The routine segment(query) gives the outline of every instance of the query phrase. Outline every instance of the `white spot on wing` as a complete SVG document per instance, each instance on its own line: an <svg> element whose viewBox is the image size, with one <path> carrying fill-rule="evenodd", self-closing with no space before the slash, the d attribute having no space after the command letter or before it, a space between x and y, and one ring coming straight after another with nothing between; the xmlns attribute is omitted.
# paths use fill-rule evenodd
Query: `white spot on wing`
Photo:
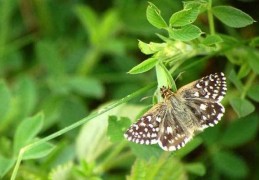
<svg viewBox="0 0 259 180"><path fill-rule="evenodd" d="M198 88L201 88L201 85L199 83L195 86Z"/></svg>
<svg viewBox="0 0 259 180"><path fill-rule="evenodd" d="M176 150L175 146L170 146L169 149L169 151L175 151Z"/></svg>
<svg viewBox="0 0 259 180"><path fill-rule="evenodd" d="M157 122L161 122L161 117L157 117L156 120Z"/></svg>
<svg viewBox="0 0 259 180"><path fill-rule="evenodd" d="M143 122L142 122L138 125L142 126L146 126L147 125Z"/></svg>
<svg viewBox="0 0 259 180"><path fill-rule="evenodd" d="M221 113L217 115L217 119L222 119L220 118L224 115Z"/></svg>
<svg viewBox="0 0 259 180"><path fill-rule="evenodd" d="M152 139L151 142L151 144L153 144L157 143L157 140L156 139Z"/></svg>
<svg viewBox="0 0 259 180"><path fill-rule="evenodd" d="M195 97L199 97L199 93L197 92L195 92L194 95Z"/></svg>
<svg viewBox="0 0 259 180"><path fill-rule="evenodd" d="M201 110L206 110L207 106L205 104L201 104L200 107Z"/></svg>
<svg viewBox="0 0 259 180"><path fill-rule="evenodd" d="M148 131L147 136L149 139L150 137L150 133Z"/></svg>
<svg viewBox="0 0 259 180"><path fill-rule="evenodd" d="M172 133L172 127L167 127L167 132L168 134Z"/></svg>
<svg viewBox="0 0 259 180"><path fill-rule="evenodd" d="M155 138L156 136L157 138L157 134L156 133L152 133L151 137Z"/></svg>
<svg viewBox="0 0 259 180"><path fill-rule="evenodd" d="M148 140L146 140L145 144L149 145L150 141Z"/></svg>

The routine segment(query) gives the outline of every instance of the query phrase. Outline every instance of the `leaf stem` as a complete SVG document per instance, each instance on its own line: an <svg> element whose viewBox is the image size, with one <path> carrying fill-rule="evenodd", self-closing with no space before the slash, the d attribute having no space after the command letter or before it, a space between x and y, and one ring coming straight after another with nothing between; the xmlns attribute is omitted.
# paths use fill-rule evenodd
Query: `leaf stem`
<svg viewBox="0 0 259 180"><path fill-rule="evenodd" d="M73 124L48 136L35 142L28 145L24 147L20 150L19 155L17 159L15 167L12 173L11 180L15 180L20 164L21 163L23 154L28 150L39 145L40 144L48 141L64 134L80 126L98 116L126 102L144 93L150 89L154 87L155 87L155 83L153 83L129 95L110 105L99 110L94 112L88 116Z"/></svg>

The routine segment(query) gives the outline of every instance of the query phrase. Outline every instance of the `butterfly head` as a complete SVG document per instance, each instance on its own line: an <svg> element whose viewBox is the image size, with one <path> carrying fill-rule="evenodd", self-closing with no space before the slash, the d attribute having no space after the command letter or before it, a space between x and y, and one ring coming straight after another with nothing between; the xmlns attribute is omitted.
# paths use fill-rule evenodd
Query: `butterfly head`
<svg viewBox="0 0 259 180"><path fill-rule="evenodd" d="M173 93L169 87L162 86L160 89L161 94L162 98L168 98L173 95Z"/></svg>

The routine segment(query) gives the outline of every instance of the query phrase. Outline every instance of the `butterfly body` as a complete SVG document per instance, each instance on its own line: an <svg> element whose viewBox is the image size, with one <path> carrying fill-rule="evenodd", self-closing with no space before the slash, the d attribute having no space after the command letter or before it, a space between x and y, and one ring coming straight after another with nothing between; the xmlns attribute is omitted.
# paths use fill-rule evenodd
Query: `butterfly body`
<svg viewBox="0 0 259 180"><path fill-rule="evenodd" d="M149 110L135 123L128 129L124 135L129 141L142 144L158 144L163 150L172 151L179 149L192 139L195 134L210 126L214 126L222 118L224 111L224 107L219 103L226 93L226 79L223 73L215 73L193 82L182 87L176 92L172 92L169 88L163 87L160 90L163 101L155 105Z"/></svg>

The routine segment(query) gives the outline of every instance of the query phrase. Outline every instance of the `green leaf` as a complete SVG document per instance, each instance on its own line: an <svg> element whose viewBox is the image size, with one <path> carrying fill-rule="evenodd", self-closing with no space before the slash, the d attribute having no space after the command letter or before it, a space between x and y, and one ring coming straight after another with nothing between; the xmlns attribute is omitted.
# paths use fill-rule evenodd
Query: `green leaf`
<svg viewBox="0 0 259 180"><path fill-rule="evenodd" d="M206 168L205 167L202 163L196 162L194 163L189 163L184 166L187 171L193 174L200 176L204 176L206 172Z"/></svg>
<svg viewBox="0 0 259 180"><path fill-rule="evenodd" d="M167 87L171 87L174 92L178 91L177 90L175 82L167 68L162 64L164 63L158 63L156 66L156 72L158 84L158 87L162 87L163 86Z"/></svg>
<svg viewBox="0 0 259 180"><path fill-rule="evenodd" d="M233 70L232 69L228 77L228 78L236 87L239 91L240 92L242 92L243 88L243 84L242 83L238 77L235 71Z"/></svg>
<svg viewBox="0 0 259 180"><path fill-rule="evenodd" d="M163 151L159 148L157 144L153 145L149 145L147 146L148 145L137 144L133 142L129 142L129 145L134 155L138 158L148 160L151 158L159 158Z"/></svg>
<svg viewBox="0 0 259 180"><path fill-rule="evenodd" d="M142 62L136 66L131 69L128 73L131 74L137 74L145 72L153 68L156 64L158 60L155 58L150 58Z"/></svg>
<svg viewBox="0 0 259 180"><path fill-rule="evenodd" d="M254 37L251 41L249 45L253 47L258 47L259 45L259 37L257 36L258 37Z"/></svg>
<svg viewBox="0 0 259 180"><path fill-rule="evenodd" d="M259 74L259 53L257 51L250 48L246 48L246 56L247 54L246 58L248 62L249 65L253 71L257 74Z"/></svg>
<svg viewBox="0 0 259 180"><path fill-rule="evenodd" d="M104 88L100 81L98 79L89 77L73 76L71 77L70 77L67 83L68 88L73 91L81 95L88 97L100 98L104 96Z"/></svg>
<svg viewBox="0 0 259 180"><path fill-rule="evenodd" d="M131 172L129 176L127 176L127 180L132 180L145 179L146 177L146 165L145 161L144 161L140 159L136 159L136 160L133 165L131 169Z"/></svg>
<svg viewBox="0 0 259 180"><path fill-rule="evenodd" d="M221 139L220 143L224 146L231 147L231 148L243 145L245 143L246 143L254 138L256 135L259 121L258 120L258 116L253 114L239 119L233 122L227 127L225 131L221 137Z"/></svg>
<svg viewBox="0 0 259 180"><path fill-rule="evenodd" d="M49 74L47 75L50 75L54 77L55 78L57 78L61 76L65 73L65 69L64 64L61 59L58 49L58 47L53 42L45 40L46 41L38 41L38 43L36 45L36 51L37 57L40 61L40 62L46 69ZM57 83L56 81L55 83Z"/></svg>
<svg viewBox="0 0 259 180"><path fill-rule="evenodd" d="M248 115L252 113L255 109L254 105L249 101L245 99L237 98L232 98L230 101L230 103L233 108L238 115L239 117L243 117Z"/></svg>
<svg viewBox="0 0 259 180"><path fill-rule="evenodd" d="M169 23L170 21L170 26L173 27L179 27L188 25L192 23L196 20L199 13L199 7L195 7L197 8L188 9L184 9L173 14L170 18Z"/></svg>
<svg viewBox="0 0 259 180"><path fill-rule="evenodd" d="M216 35L210 35L206 36L206 37L202 42L202 44L209 46L217 44L223 42L223 40L220 36Z"/></svg>
<svg viewBox="0 0 259 180"><path fill-rule="evenodd" d="M154 159L152 163L152 166L148 166L147 169L148 175L146 179L163 180L184 180L188 179L187 173L185 169L185 164L184 164L179 160L172 155L168 157L164 156L164 157L159 159L159 160Z"/></svg>
<svg viewBox="0 0 259 180"><path fill-rule="evenodd" d="M62 98L58 96L58 97L55 95L49 95L51 96L46 96L46 97L42 103L42 104L40 108L42 109L43 113L47 115L47 116L44 117L44 123L43 130L45 130L51 127L53 124L57 123L58 120L62 118L61 109L61 108L65 100L63 100L67 97L62 97Z"/></svg>
<svg viewBox="0 0 259 180"><path fill-rule="evenodd" d="M87 6L79 5L80 6L76 6L75 11L80 21L85 29L89 34L89 37L92 44L96 44L99 40L99 31L97 30L99 26L98 23L99 23L97 15L91 8Z"/></svg>
<svg viewBox="0 0 259 180"><path fill-rule="evenodd" d="M184 10L185 9L193 9L200 8L202 6L206 6L207 4L207 2L203 1L183 1Z"/></svg>
<svg viewBox="0 0 259 180"><path fill-rule="evenodd" d="M8 88L7 87L5 83L1 80L0 83L0 101L1 99L0 106L0 122L6 117L10 109L11 103L11 95Z"/></svg>
<svg viewBox="0 0 259 180"><path fill-rule="evenodd" d="M247 64L249 63L243 63L241 66L241 67L238 72L238 76L237 74L238 79L241 79L247 76L251 70L251 67Z"/></svg>
<svg viewBox="0 0 259 180"><path fill-rule="evenodd" d="M43 125L43 114L41 113L39 113L34 116L29 118L24 119L18 126L18 127L15 133L14 144L14 154L17 154L21 148L30 143L33 138L39 133Z"/></svg>
<svg viewBox="0 0 259 180"><path fill-rule="evenodd" d="M229 47L234 47L242 44L242 42L240 42L240 40L232 36L224 34L220 34L220 36L223 40L224 43L221 44L222 48L228 48L232 49Z"/></svg>
<svg viewBox="0 0 259 180"><path fill-rule="evenodd" d="M3 158L0 154L0 178L1 178L12 168L15 163L15 160L13 159L8 159L4 157Z"/></svg>
<svg viewBox="0 0 259 180"><path fill-rule="evenodd" d="M84 102L83 103L82 99L75 97L66 97L62 102L59 107L59 113L62 115L57 119L59 120L57 123L58 128L61 129L65 128L70 125L76 122L80 119L84 118L87 113L87 109ZM67 133L66 132L66 136L73 138L78 135L78 131L71 131ZM45 117L44 126L46 123L46 119Z"/></svg>
<svg viewBox="0 0 259 180"><path fill-rule="evenodd" d="M243 159L233 153L225 151L218 151L217 153L212 156L214 165L221 173L233 178L245 178L248 173L248 168L246 164Z"/></svg>
<svg viewBox="0 0 259 180"><path fill-rule="evenodd" d="M108 149L107 148L110 146L110 142L106 134L107 133L108 119L107 113L105 113L86 123L81 130L79 136L77 137L76 144L76 148L78 157L82 158L84 157L85 158L87 162L92 162L96 160L100 154L101 154ZM111 112L114 112L114 108L113 111ZM115 110L117 109L116 107Z"/></svg>
<svg viewBox="0 0 259 180"><path fill-rule="evenodd" d="M203 141L207 148L209 148L216 143L221 135L220 126L221 125L218 125L212 128L209 128L205 129L205 131L199 135L202 137Z"/></svg>
<svg viewBox="0 0 259 180"><path fill-rule="evenodd" d="M247 62L247 50L243 47L240 46L238 47L235 46L238 46L236 45L233 46L235 47L237 48L234 48L230 50L225 52L225 55L227 58L231 63L231 64L236 65L240 65L238 66L242 65L242 64ZM227 47L226 45L225 49Z"/></svg>
<svg viewBox="0 0 259 180"><path fill-rule="evenodd" d="M252 17L247 14L244 12L240 10L230 6L216 6L211 10L213 10L213 14L222 22L227 25L234 28L239 28L247 26L255 22Z"/></svg>
<svg viewBox="0 0 259 180"><path fill-rule="evenodd" d="M81 130L78 136L77 135L76 146L77 155L79 158L83 158L88 162L95 162L98 157L106 151L112 145L110 141L107 136L108 121L108 117L111 115L115 115L121 117L129 117L127 118L132 119L136 118L137 114L143 109L143 106L129 105L124 103L124 104L114 107L110 110L109 111L97 116L93 119L85 124ZM100 113L107 109L110 105L106 104L104 105L98 109L99 114Z"/></svg>
<svg viewBox="0 0 259 180"><path fill-rule="evenodd" d="M15 106L18 112L17 111L16 119L22 119L30 115L30 114L33 110L35 107L35 106L37 99L36 88L33 80L28 76L24 76L20 77L16 84L15 91Z"/></svg>
<svg viewBox="0 0 259 180"><path fill-rule="evenodd" d="M250 98L257 102L259 102L259 85L252 85L248 91L247 94Z"/></svg>
<svg viewBox="0 0 259 180"><path fill-rule="evenodd" d="M112 37L115 32L116 32L118 28L118 24L120 23L119 18L119 16L115 8L111 8L111 9L105 12L102 17L103 17L101 22L98 22L99 28L98 26L99 32L97 35L99 36L99 44L101 43L102 45L104 39ZM88 19L87 17L86 22ZM106 45L104 44L103 44L104 46Z"/></svg>
<svg viewBox="0 0 259 180"><path fill-rule="evenodd" d="M118 118L117 116L109 116L108 125L108 129L107 133L109 138L112 142L118 142L124 140L124 139L123 135L127 128L130 126L131 122L129 118L123 117Z"/></svg>
<svg viewBox="0 0 259 180"><path fill-rule="evenodd" d="M154 53L162 50L166 47L166 43L154 43L152 42L148 44L143 42L139 40L139 41L138 45L142 53L147 54L145 55L154 54Z"/></svg>
<svg viewBox="0 0 259 180"><path fill-rule="evenodd" d="M25 160L32 159L36 159L41 158L48 155L54 148L54 147L51 143L45 142L43 142L36 146L32 147L28 146L30 148L26 149L26 150L24 154L23 153L23 158L21 159Z"/></svg>
<svg viewBox="0 0 259 180"><path fill-rule="evenodd" d="M149 22L151 24L157 28L161 29L162 28L167 28L168 26L162 17L160 13L160 11L155 5L150 2L149 1L149 6L147 8L146 13L147 19Z"/></svg>
<svg viewBox="0 0 259 180"><path fill-rule="evenodd" d="M131 175L127 176L127 180L149 179L177 179L181 180L182 179L187 179L187 175L183 164L179 161L173 156L168 157L168 154L165 154L165 156L160 156L162 157L158 159L154 158L150 158L150 160L146 161L139 159L136 160L131 170Z"/></svg>
<svg viewBox="0 0 259 180"><path fill-rule="evenodd" d="M169 34L172 39L183 41L190 41L199 37L202 33L202 32L197 26L193 25L189 24L191 25L187 25L177 29L176 28L170 29L169 30Z"/></svg>

